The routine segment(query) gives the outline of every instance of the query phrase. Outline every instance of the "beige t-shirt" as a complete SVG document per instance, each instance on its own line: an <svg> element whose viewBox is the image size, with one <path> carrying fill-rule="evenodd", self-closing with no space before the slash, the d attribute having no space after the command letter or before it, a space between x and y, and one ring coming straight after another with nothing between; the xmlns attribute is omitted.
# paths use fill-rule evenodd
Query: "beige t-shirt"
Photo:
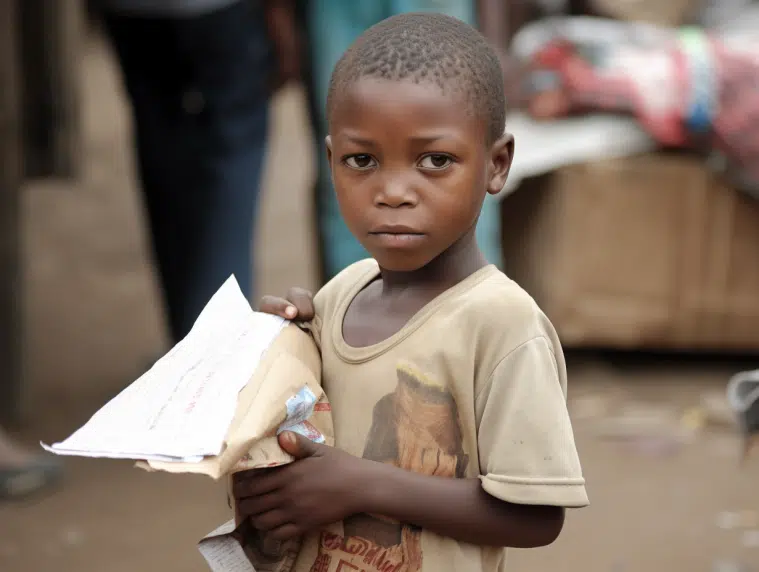
<svg viewBox="0 0 759 572"><path fill-rule="evenodd" d="M349 347L342 335L343 317L355 295L378 276L379 268L374 260L365 260L348 267L315 296L316 317L311 326L323 359L323 384L332 405L337 447L352 454L429 475L481 479L483 488L493 496L512 503L583 507L588 501L566 405L566 371L560 344L552 325L527 293L493 266L485 267L445 292L417 313L402 330L379 344L361 348ZM294 569L298 572L387 572L506 571L505 550L464 544L418 528L360 514L306 539Z"/></svg>

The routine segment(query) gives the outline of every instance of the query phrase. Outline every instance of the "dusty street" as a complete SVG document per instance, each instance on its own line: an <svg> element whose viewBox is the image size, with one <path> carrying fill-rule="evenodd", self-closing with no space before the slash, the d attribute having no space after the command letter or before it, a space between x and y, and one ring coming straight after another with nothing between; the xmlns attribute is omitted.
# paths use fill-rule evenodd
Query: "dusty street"
<svg viewBox="0 0 759 572"><path fill-rule="evenodd" d="M759 570L759 453L742 471L737 468L738 440L730 427L721 427L703 408L682 417L705 398L721 397L729 375L752 364L709 360L662 360L570 355L570 401L592 506L569 515L563 538L549 549L512 553L513 570L523 572L738 572ZM86 112L86 171L80 184L69 186L58 183L30 185L25 195L26 253L26 422L21 436L30 443L63 439L109 398L137 376L146 364L165 348L154 283L147 260L127 138L129 128L119 84L107 52L97 43L88 52L83 71ZM0 507L0 572L200 572L207 569L195 548L196 540L228 516L224 489L201 478L144 473L124 462L67 460L67 479L59 493L25 504ZM260 292L281 292L291 284L315 287L310 215L305 198L312 167L300 92L294 89L280 96L274 108L273 135L260 230L258 273Z"/></svg>

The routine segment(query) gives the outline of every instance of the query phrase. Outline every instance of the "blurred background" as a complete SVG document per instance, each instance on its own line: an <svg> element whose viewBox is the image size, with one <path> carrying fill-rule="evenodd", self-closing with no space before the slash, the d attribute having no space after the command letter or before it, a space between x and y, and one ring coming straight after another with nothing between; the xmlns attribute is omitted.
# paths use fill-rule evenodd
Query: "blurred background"
<svg viewBox="0 0 759 572"><path fill-rule="evenodd" d="M152 250L162 240L154 187L179 189L168 210L190 209L205 189L187 176L194 152L223 174L202 184L242 188L240 235L252 234L254 255L203 235L208 245L175 255L217 262L227 256L254 260L249 295L281 294L294 284L314 290L358 252L340 235L316 141L325 130L320 108L329 71L339 53L366 27L398 11L441 10L478 24L502 57L517 148L512 180L483 217L494 222L483 248L544 307L566 345L570 379L569 403L592 505L571 514L561 540L547 549L513 552L513 569L526 572L759 571L759 451L741 464L742 450L759 415L751 408L759 380L759 301L759 124L757 3L639 0L426 2L217 0L204 12L166 7L183 2L0 0L0 451L0 570L4 572L206 571L195 542L230 515L224 487L205 478L145 473L124 462L66 458L62 466L37 453L39 441L61 441L144 371L182 335L183 319L192 319L191 295L167 287L179 272ZM225 107L227 82L236 86L234 113L269 115L230 133ZM199 133L221 143L182 153L173 150ZM155 184L151 156L171 164ZM168 116L181 134L155 128ZM220 206L214 224L234 228ZM738 379L733 403L726 397L729 379ZM246 172L259 152L264 168ZM217 50L214 33L229 40Z"/></svg>

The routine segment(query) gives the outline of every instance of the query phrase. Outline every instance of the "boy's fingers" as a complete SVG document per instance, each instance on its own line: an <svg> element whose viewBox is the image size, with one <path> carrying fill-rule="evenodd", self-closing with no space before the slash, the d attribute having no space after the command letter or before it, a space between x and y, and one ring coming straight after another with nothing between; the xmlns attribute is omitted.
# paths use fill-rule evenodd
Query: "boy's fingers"
<svg viewBox="0 0 759 572"><path fill-rule="evenodd" d="M297 315L300 320L306 321L311 320L314 316L313 296L311 292L302 288L291 288L288 292L287 297L287 301L297 309Z"/></svg>
<svg viewBox="0 0 759 572"><path fill-rule="evenodd" d="M299 315L297 307L283 298L271 296L263 296L259 305L259 311L262 312L279 316L286 319L292 319Z"/></svg>
<svg viewBox="0 0 759 572"><path fill-rule="evenodd" d="M269 296L263 297L259 305L259 311L279 316L288 320L309 321L314 317L313 295L308 291L301 288L291 288L288 293L286 299L281 297Z"/></svg>
<svg viewBox="0 0 759 572"><path fill-rule="evenodd" d="M259 470L246 470L232 474L232 483L231 492L233 497L237 499L244 495L249 486L249 482L254 479Z"/></svg>
<svg viewBox="0 0 759 572"><path fill-rule="evenodd" d="M249 475L234 476L232 486L232 493L234 497L238 502L245 498L258 496L272 492L280 488L282 476L281 473L285 466L278 467L256 470L251 479Z"/></svg>

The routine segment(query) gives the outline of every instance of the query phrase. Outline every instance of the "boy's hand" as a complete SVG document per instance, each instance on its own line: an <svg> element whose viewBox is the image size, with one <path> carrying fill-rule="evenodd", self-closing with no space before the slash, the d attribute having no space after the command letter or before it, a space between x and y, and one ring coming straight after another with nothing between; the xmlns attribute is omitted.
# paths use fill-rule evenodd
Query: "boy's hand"
<svg viewBox="0 0 759 572"><path fill-rule="evenodd" d="M312 320L315 313L312 293L302 288L291 288L285 298L270 296L264 296L259 305L259 311L279 316L286 319L301 322L306 322Z"/></svg>
<svg viewBox="0 0 759 572"><path fill-rule="evenodd" d="M238 515L247 518L255 529L268 532L276 539L285 540L342 520L351 515L361 511L360 497L362 486L361 467L368 462L331 447L313 443L304 437L291 432L284 432L279 437L280 446L297 459L293 463L263 472L245 472L235 475L233 489Z"/></svg>

